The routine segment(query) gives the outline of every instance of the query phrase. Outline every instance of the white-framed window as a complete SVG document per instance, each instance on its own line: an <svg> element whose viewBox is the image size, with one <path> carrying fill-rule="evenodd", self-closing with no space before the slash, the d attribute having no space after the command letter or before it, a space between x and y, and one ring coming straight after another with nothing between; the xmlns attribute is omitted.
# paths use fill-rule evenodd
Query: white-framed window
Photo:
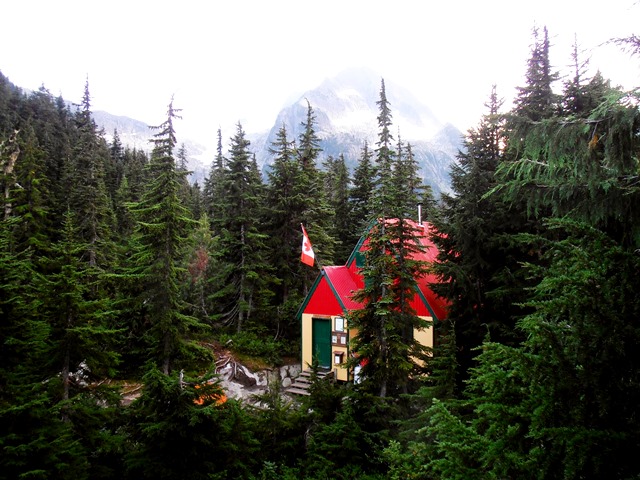
<svg viewBox="0 0 640 480"><path fill-rule="evenodd" d="M334 321L335 322L335 326L334 330L337 331L343 332L344 330L345 325L344 324L344 318L340 317L336 317Z"/></svg>

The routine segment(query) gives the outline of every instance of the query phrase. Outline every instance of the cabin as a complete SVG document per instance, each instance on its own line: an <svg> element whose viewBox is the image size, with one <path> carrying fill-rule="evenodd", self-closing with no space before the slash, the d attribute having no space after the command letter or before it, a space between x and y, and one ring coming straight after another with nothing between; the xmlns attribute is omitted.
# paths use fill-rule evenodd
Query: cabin
<svg viewBox="0 0 640 480"><path fill-rule="evenodd" d="M367 242L365 234L359 241L345 265L323 267L298 312L302 333L302 370L308 370L316 358L320 369L333 373L334 378L341 381L352 381L354 373L348 370L345 365L350 354L348 341L358 332L350 328L345 317L348 312L362 308L362 304L353 300L352 296L354 292L363 288L364 284L362 269ZM412 306L420 317L435 322L444 320L446 311L446 301L434 293L428 286L436 280L433 275L427 275L417 280L418 289L412 301ZM429 238L429 229L434 227L427 223L419 223L407 220L424 231L424 235L418 238L425 251L420 253L417 259L432 263L437 257L437 248ZM426 330L414 330L414 337L425 346L434 347L433 327Z"/></svg>

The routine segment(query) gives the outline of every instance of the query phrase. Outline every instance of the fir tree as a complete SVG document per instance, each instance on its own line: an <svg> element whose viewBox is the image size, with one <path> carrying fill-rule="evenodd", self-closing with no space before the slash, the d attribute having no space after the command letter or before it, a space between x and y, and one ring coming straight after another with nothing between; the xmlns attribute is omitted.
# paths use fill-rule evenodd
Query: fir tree
<svg viewBox="0 0 640 480"><path fill-rule="evenodd" d="M375 178L375 169L372 162L372 154L367 142L365 142L357 165L354 171L353 178L353 185L349 193L349 201L351 204L350 227L350 244L355 245L366 229L375 218L372 207L372 202Z"/></svg>
<svg viewBox="0 0 640 480"><path fill-rule="evenodd" d="M414 257L423 250L419 239L422 229L404 218L404 206L397 203L402 197L393 171L398 169L396 153L391 148L391 112L382 80L380 93L378 122L379 130L376 155L378 177L374 200L378 220L367 233L368 248L365 253L365 264L363 271L365 287L354 294L354 299L364 304L363 308L349 313L349 325L359 332L352 342L352 348L358 357L367 359L361 371L367 385L378 392L379 397L386 397L388 393L407 392L411 375L418 370L418 362L426 359L426 351L413 337L413 330L428 328L427 322L419 318L411 305L411 300L415 294L416 280L426 272L426 265Z"/></svg>
<svg viewBox="0 0 640 480"><path fill-rule="evenodd" d="M90 273L92 267L83 262L82 257L86 247L79 238L80 234L75 225L73 214L69 213L65 216L61 240L53 245L48 267L49 273L43 279L43 296L53 298L44 309L51 326L52 349L49 355L49 369L61 372L61 386L60 401L68 401L71 395L72 381L72 373L76 370L85 368L97 375L108 376L114 373L117 362L117 356L112 348L114 336L117 332L108 328L108 321L113 312L108 298L94 299L94 283L100 280Z"/></svg>
<svg viewBox="0 0 640 480"><path fill-rule="evenodd" d="M98 135L97 127L91 115L89 89L87 80L81 106L75 116L77 131L77 136L75 140L72 161L67 167L66 175L71 187L69 193L69 206L75 214L81 237L87 245L86 260L91 267L104 267L112 256L113 247L110 234L113 229L113 214L105 183L105 165L109 156L104 139Z"/></svg>
<svg viewBox="0 0 640 480"><path fill-rule="evenodd" d="M302 280L303 271L299 261L300 251L300 228L306 206L306 193L303 189L301 165L296 157L295 142L288 139L286 129L284 125L279 129L275 140L270 147L270 152L273 156L273 162L268 174L268 180L266 200L267 212L265 216L270 240L270 262L274 269L275 276L279 279L280 283L277 289L279 293L275 301L279 304L286 304L291 300L299 304L304 288Z"/></svg>
<svg viewBox="0 0 640 480"><path fill-rule="evenodd" d="M242 332L258 305L265 305L266 299L272 294L267 286L271 279L266 261L265 246L266 235L258 231L257 225L262 213L264 188L256 163L249 150L250 143L241 125L237 124L237 132L231 140L230 155L227 172L223 178L223 190L226 197L223 214L212 220L216 231L220 233L221 246L224 252L226 266L214 280L217 288L214 297L219 303L217 316L226 324L235 326L236 332Z"/></svg>
<svg viewBox="0 0 640 480"><path fill-rule="evenodd" d="M174 479L179 478L207 479L214 478L249 478L249 474L254 467L258 446L252 435L247 414L233 399L220 404L225 395L219 385L205 378L185 378L181 380L175 375L167 376L155 368L148 371L144 378L144 390L141 397L131 407L132 422L130 432L132 447L126 454L127 473L132 478Z"/></svg>
<svg viewBox="0 0 640 480"><path fill-rule="evenodd" d="M210 220L214 220L222 215L225 209L224 204L225 204L224 185L223 181L226 171L226 160L223 155L222 136L221 128L217 130L217 146L216 155L210 169L209 175L205 180L203 191L203 203L204 209Z"/></svg>
<svg viewBox="0 0 640 480"><path fill-rule="evenodd" d="M335 234L332 230L334 212L331 208L325 193L323 176L317 166L320 153L320 140L316 132L316 117L312 107L308 102L306 120L301 124L302 129L297 142L298 161L300 162L302 172L301 183L301 188L306 192L305 205L303 213L303 222L313 242L317 262L321 265L334 264L333 259L335 248L334 242ZM308 273L307 284L309 285L316 275L307 269Z"/></svg>
<svg viewBox="0 0 640 480"><path fill-rule="evenodd" d="M440 277L441 283L433 286L436 292L450 301L447 319L455 324L460 370L458 378L458 388L462 386L477 353L476 349L483 341L488 332L494 341L513 342L514 316L520 311L513 303L513 295L493 295L494 291L504 289L511 291L510 286L504 284L502 273L520 270L517 263L520 256L517 248L511 247L504 234L518 232L521 224L509 206L496 197L487 195L497 184L496 170L504 158L504 146L506 139L504 117L500 111L501 102L494 86L486 106L487 112L482 118L477 128L469 130L465 139L465 151L460 153L451 173L453 196L443 194L441 211L436 221L437 233L432 237L439 250L438 261L433 267Z"/></svg>
<svg viewBox="0 0 640 480"><path fill-rule="evenodd" d="M339 263L345 263L352 251L355 244L352 240L350 220L351 218L351 205L349 202L349 193L350 183L349 172L345 160L344 155L341 154L336 160L331 157L325 162L325 183L326 193L330 206L334 213L334 224L332 229L337 237L336 248L336 257Z"/></svg>
<svg viewBox="0 0 640 480"><path fill-rule="evenodd" d="M140 202L131 205L132 211L138 222L135 233L138 249L133 258L142 287L140 302L148 329L144 333L149 349L149 356L165 374L169 374L176 362L183 361L198 350L191 337L193 331L204 328L195 318L185 314L186 306L181 295L181 280L184 276L184 246L189 229L193 222L186 207L181 204L179 195L185 172L178 172L173 154L176 143L174 121L179 117L172 100L169 105L165 122L154 128L157 132L152 140L154 147L149 165L149 183Z"/></svg>
<svg viewBox="0 0 640 480"><path fill-rule="evenodd" d="M531 54L527 63L527 70L525 76L526 82L525 86L517 88L518 92L515 102L514 114L519 117L529 122L536 122L554 115L558 110L559 97L553 91L553 84L558 78L558 74L552 71L549 54L550 50L550 43L547 28L543 28L542 39L538 27L533 29L533 43L531 47Z"/></svg>

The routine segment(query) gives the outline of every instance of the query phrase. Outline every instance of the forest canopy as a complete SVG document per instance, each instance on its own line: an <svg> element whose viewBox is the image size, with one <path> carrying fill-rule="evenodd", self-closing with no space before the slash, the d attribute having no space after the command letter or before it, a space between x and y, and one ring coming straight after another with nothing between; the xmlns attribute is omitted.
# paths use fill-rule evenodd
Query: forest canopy
<svg viewBox="0 0 640 480"><path fill-rule="evenodd" d="M271 146L272 168L263 176L241 123L226 141L218 130L217 151L203 185L188 183L185 148L175 140L181 111L170 99L165 117L153 128L150 152L123 145L116 130L108 139L92 119L90 85L86 83L81 104L74 108L45 89L27 93L0 74L0 478L244 478L585 479L636 479L640 477L640 324L640 118L638 90L616 88L574 48L571 71L560 74L551 63L548 31L534 28L524 79L512 108L505 111L496 86L487 95L486 112L464 136L464 146L450 172L452 193L435 198L421 180L411 148L393 128L393 110L381 80L377 143L364 143L355 168L350 172L343 156L323 158L313 105L309 105L300 135L293 139L283 125ZM374 246L412 236L412 231L366 229L377 218L416 218L418 203L434 229L439 261L433 265L402 264L402 256L368 257L367 286L356 294L368 307L352 314L363 336L352 346L373 352L364 382L356 385L315 381L307 398L291 399L275 385L254 406L226 397L217 379L211 344L228 339L272 367L299 355L301 330L295 314L319 273L300 262L300 224L304 224L324 265L343 263L363 233ZM427 271L438 276L433 289L449 303L447 320L434 324L437 341L420 376L410 366L414 344L400 332L418 321L393 292L412 288L416 276ZM142 393L131 405L121 401L124 382L138 382ZM638 38L616 39L637 62Z"/></svg>

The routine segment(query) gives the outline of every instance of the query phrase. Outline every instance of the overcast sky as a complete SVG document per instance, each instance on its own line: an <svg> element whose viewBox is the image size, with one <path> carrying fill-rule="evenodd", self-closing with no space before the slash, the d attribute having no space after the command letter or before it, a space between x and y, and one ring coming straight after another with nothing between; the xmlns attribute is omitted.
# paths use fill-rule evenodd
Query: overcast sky
<svg viewBox="0 0 640 480"><path fill-rule="evenodd" d="M225 129L240 121L248 133L271 127L282 106L347 67L366 66L380 73L382 77L406 87L429 106L443 122L451 122L463 131L477 124L493 82L508 104L525 71L534 26L547 26L552 41L551 60L556 69L566 71L575 34L594 68L599 68L607 78L628 88L640 85L640 59L632 59L615 47L599 46L611 38L639 34L640 5L638 0L539 0L528 2L513 0L319 0L180 0L112 0L105 2L82 0L17 0L3 3L0 33L0 71L18 86L35 89L44 84L54 95L79 102L88 76L93 110L104 110L156 125L165 120L166 108L173 94L175 107L182 108L183 120L177 124L178 134L182 128L202 143L214 142L219 125ZM234 133L222 131L225 139Z"/></svg>

